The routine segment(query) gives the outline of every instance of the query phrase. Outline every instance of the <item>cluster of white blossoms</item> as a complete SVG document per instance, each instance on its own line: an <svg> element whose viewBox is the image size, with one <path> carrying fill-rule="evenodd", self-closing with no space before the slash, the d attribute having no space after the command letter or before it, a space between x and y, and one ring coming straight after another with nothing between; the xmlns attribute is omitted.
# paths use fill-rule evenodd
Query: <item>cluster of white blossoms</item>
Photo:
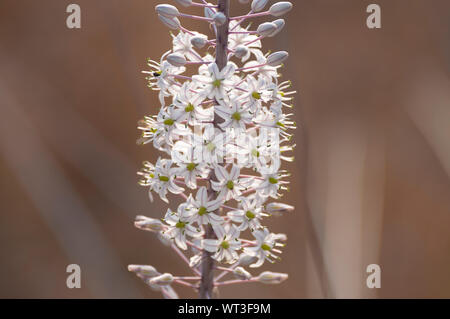
<svg viewBox="0 0 450 319"><path fill-rule="evenodd" d="M292 9L291 2L278 2L267 8L269 0L252 0L250 13L232 18L220 10L220 3L212 4L205 1L176 0L183 7L199 7L204 15L198 16L182 13L173 5L165 4L157 5L156 10L160 20L177 34L173 34L173 48L162 56L159 62L148 60L149 71L145 71L150 88L159 92L160 111L157 115L145 117L139 124L142 135L137 142L144 144L150 143L163 154L154 164L147 162L139 173L141 186L148 187L151 201L156 195L169 204L168 193L180 196L183 202L177 207L169 208L161 220L142 216L136 217L135 226L141 229L158 233L160 239L175 250L190 267L195 276L174 276L168 273L160 274L153 266L130 265L129 269L168 298L178 297L171 286L175 282L198 290L203 279L203 262L208 256L216 261L214 270L223 271L214 278L213 287L243 282L279 283L288 278L286 274L266 272L254 277L244 267L255 268L278 259L287 236L270 232L265 223L269 216L293 210L293 206L276 202L288 188L287 171L281 169L282 162L294 160L287 154L293 150L290 130L295 128L295 123L289 118L293 115L288 112L294 91L289 91L290 81L280 81L278 70L289 54L284 51L263 53L261 42L265 37L275 37L283 28L286 22L280 17ZM201 19L210 25L215 38L184 28L178 18ZM225 65L220 67L214 52L219 44L218 30L225 25L227 36ZM262 23L253 31L246 19L264 16L274 17L274 21ZM237 279L225 281L220 280L229 273ZM250 2L240 0L241 5Z"/></svg>

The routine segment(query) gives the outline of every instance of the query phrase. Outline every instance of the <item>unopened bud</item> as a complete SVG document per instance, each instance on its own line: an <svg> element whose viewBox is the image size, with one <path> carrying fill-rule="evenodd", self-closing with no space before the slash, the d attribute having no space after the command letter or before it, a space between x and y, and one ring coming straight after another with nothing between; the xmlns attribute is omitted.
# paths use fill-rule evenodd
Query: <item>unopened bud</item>
<svg viewBox="0 0 450 319"><path fill-rule="evenodd" d="M274 67L279 65L284 62L283 61L287 59L288 55L288 52L284 51L277 51L279 52L275 52L269 55L267 59L267 65Z"/></svg>
<svg viewBox="0 0 450 319"><path fill-rule="evenodd" d="M159 232L158 234L158 238L164 245L169 246L173 243L172 242L171 238L167 233Z"/></svg>
<svg viewBox="0 0 450 319"><path fill-rule="evenodd" d="M138 215L135 219L134 226L142 230L156 231L160 231L163 227L163 223L159 220L152 218L150 218L145 216Z"/></svg>
<svg viewBox="0 0 450 319"><path fill-rule="evenodd" d="M179 297L177 293L175 291L171 286L167 286L162 288L163 292L164 290L164 298L169 299L179 299Z"/></svg>
<svg viewBox="0 0 450 319"><path fill-rule="evenodd" d="M248 49L247 47L243 45L238 45L240 46L237 46L234 53L237 58L242 58L248 54Z"/></svg>
<svg viewBox="0 0 450 319"><path fill-rule="evenodd" d="M239 264L243 266L248 266L256 262L257 260L258 259L254 256L251 256L244 253L245 254L241 254L239 258Z"/></svg>
<svg viewBox="0 0 450 319"><path fill-rule="evenodd" d="M183 55L179 53L172 53L167 56L167 61L172 65L176 67L181 67L185 65L187 61Z"/></svg>
<svg viewBox="0 0 450 319"><path fill-rule="evenodd" d="M277 17L281 16L285 14L291 10L293 6L291 2L283 1L284 2L279 2L274 4L270 7L269 12L272 16L276 16Z"/></svg>
<svg viewBox="0 0 450 319"><path fill-rule="evenodd" d="M192 4L192 0L175 0L176 2L185 7L188 7Z"/></svg>
<svg viewBox="0 0 450 319"><path fill-rule="evenodd" d="M173 277L171 274L167 273L160 275L152 278L148 281L150 285L165 286L170 285L173 281Z"/></svg>
<svg viewBox="0 0 450 319"><path fill-rule="evenodd" d="M160 274L153 266L147 265L128 265L128 271L135 273L138 275L146 277L154 277L160 275Z"/></svg>
<svg viewBox="0 0 450 319"><path fill-rule="evenodd" d="M198 255L195 255L190 258L189 265L191 268L195 268L200 265L200 264L202 260L202 255L200 254L196 254Z"/></svg>
<svg viewBox="0 0 450 319"><path fill-rule="evenodd" d="M275 31L271 34L270 33L269 37L272 37L278 34L284 28L285 24L285 20L283 19L278 19L272 22L273 23L277 26L277 27Z"/></svg>
<svg viewBox="0 0 450 319"><path fill-rule="evenodd" d="M271 272L270 271L266 271L262 273L257 277L257 281L266 284L279 284L284 281L288 278L288 274Z"/></svg>
<svg viewBox="0 0 450 319"><path fill-rule="evenodd" d="M271 22L267 22L260 24L257 29L257 32L259 35L264 37L269 36L277 30L277 25Z"/></svg>
<svg viewBox="0 0 450 319"><path fill-rule="evenodd" d="M268 0L253 0L252 5L251 3L251 8L253 12L258 12L264 9L268 2Z"/></svg>
<svg viewBox="0 0 450 319"><path fill-rule="evenodd" d="M165 25L171 29L176 30L180 29L181 25L181 24L178 18L175 17L171 18L166 17L162 15L158 15L159 18L163 23Z"/></svg>
<svg viewBox="0 0 450 319"><path fill-rule="evenodd" d="M278 233L280 234L274 234L273 237L276 241L287 241L287 235L283 233ZM284 247L284 244L283 245Z"/></svg>
<svg viewBox="0 0 450 319"><path fill-rule="evenodd" d="M214 19L213 18L216 12L216 10L210 7L205 7L204 10L204 14L206 18ZM206 3L208 4L207 5L212 6L214 5L210 3Z"/></svg>
<svg viewBox="0 0 450 319"><path fill-rule="evenodd" d="M207 41L208 40L204 37L200 36L194 36L191 40L191 44L197 49L201 49L206 45Z"/></svg>
<svg viewBox="0 0 450 319"><path fill-rule="evenodd" d="M244 280L248 280L252 278L252 275L242 267L236 267L238 268L234 269L233 274L239 279Z"/></svg>
<svg viewBox="0 0 450 319"><path fill-rule="evenodd" d="M266 205L266 211L270 213L285 213L290 212L294 210L294 208L293 206L282 203L278 203L274 202Z"/></svg>
<svg viewBox="0 0 450 319"><path fill-rule="evenodd" d="M217 12L213 17L214 22L216 25L217 26L221 26L225 24L227 20L226 16L221 12Z"/></svg>
<svg viewBox="0 0 450 319"><path fill-rule="evenodd" d="M156 12L160 15L169 18L173 18L179 16L179 14L180 14L178 10L175 6L167 4L160 4L155 7Z"/></svg>

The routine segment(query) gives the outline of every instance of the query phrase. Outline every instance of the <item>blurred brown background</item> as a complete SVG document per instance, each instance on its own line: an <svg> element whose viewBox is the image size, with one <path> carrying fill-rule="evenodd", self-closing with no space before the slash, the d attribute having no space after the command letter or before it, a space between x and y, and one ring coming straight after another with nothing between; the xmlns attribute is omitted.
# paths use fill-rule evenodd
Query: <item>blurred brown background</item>
<svg viewBox="0 0 450 319"><path fill-rule="evenodd" d="M285 201L296 206L296 211L285 217L271 219L270 224L272 231L288 233L289 241L280 263L263 269L290 273L290 280L278 286L245 285L221 289L221 296L243 298L350 298L450 297L450 0L303 0L294 2L295 8L288 16L285 31L275 39L264 41L265 50L290 50L291 56L283 71L284 79L291 79L299 92L294 111L299 128L296 133L296 161L286 167L293 173L290 193L285 196ZM129 263L152 264L160 270L182 275L187 270L172 251L166 248L151 234L134 229L132 222L136 213L160 218L167 206L159 200L150 205L145 189L138 187L136 173L143 160L154 160L157 155L151 147L136 147L136 121L147 114L154 114L159 108L156 94L148 90L142 73L147 56L157 60L170 46L169 32L159 22L153 10L156 0L1 0L0 5L0 165L1 169L0 270L0 298L50 298L159 297L125 269ZM82 11L82 30L70 30L65 26L66 6L71 3L80 4ZM382 8L382 30L369 30L366 26L366 6L377 2ZM69 290L66 286L66 266L73 262L82 267L82 288ZM371 290L366 287L366 265L378 263L382 270L382 288ZM204 24L184 21L185 26L206 31ZM189 289L179 288L181 297L196 297ZM232 0L235 14L243 12L244 7Z"/></svg>

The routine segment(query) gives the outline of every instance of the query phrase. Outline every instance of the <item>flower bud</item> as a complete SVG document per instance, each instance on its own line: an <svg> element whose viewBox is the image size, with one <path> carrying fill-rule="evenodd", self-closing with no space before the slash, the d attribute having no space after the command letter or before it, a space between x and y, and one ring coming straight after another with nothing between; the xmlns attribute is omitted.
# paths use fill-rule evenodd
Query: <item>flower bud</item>
<svg viewBox="0 0 450 319"><path fill-rule="evenodd" d="M172 18L169 18L162 15L158 15L159 18L163 23L164 24L171 29L176 30L180 29L181 25L180 21L176 17Z"/></svg>
<svg viewBox="0 0 450 319"><path fill-rule="evenodd" d="M175 0L176 2L185 7L187 7L191 6L192 2L192 0Z"/></svg>
<svg viewBox="0 0 450 319"><path fill-rule="evenodd" d="M257 33L261 36L265 37L270 35L276 31L277 29L277 25L271 22L266 22L261 24L260 24L257 29Z"/></svg>
<svg viewBox="0 0 450 319"><path fill-rule="evenodd" d="M184 66L187 62L185 58L182 54L178 53L172 53L167 56L167 61L172 65L176 67L180 67Z"/></svg>
<svg viewBox="0 0 450 319"><path fill-rule="evenodd" d="M172 245L172 241L170 236L166 233L160 232L158 234L158 238L164 245L168 246Z"/></svg>
<svg viewBox="0 0 450 319"><path fill-rule="evenodd" d="M244 253L239 256L239 261L238 261L240 265L245 266L249 266L249 265L254 263L258 260L257 259L255 256L251 256Z"/></svg>
<svg viewBox="0 0 450 319"><path fill-rule="evenodd" d="M234 269L233 274L239 279L244 280L248 280L252 278L252 275L242 267L236 267L238 268Z"/></svg>
<svg viewBox="0 0 450 319"><path fill-rule="evenodd" d="M163 226L163 223L159 220L153 218L149 218L145 216L137 215L139 216L136 216L134 224L136 228L143 230L154 231L158 231L162 230Z"/></svg>
<svg viewBox="0 0 450 319"><path fill-rule="evenodd" d="M169 299L179 299L179 297L177 293L175 291L171 286L167 286L162 288L163 292L164 290L164 298Z"/></svg>
<svg viewBox="0 0 450 319"><path fill-rule="evenodd" d="M281 16L285 14L291 10L293 6L291 2L283 1L284 2L279 2L274 4L270 7L269 12L272 16L276 16L277 17Z"/></svg>
<svg viewBox="0 0 450 319"><path fill-rule="evenodd" d="M147 265L128 265L128 271L135 273L138 275L146 277L154 277L160 275L160 274L153 266Z"/></svg>
<svg viewBox="0 0 450 319"><path fill-rule="evenodd" d="M191 268L195 268L200 265L200 264L202 260L202 255L200 254L196 254L198 255L195 255L190 258L189 265Z"/></svg>
<svg viewBox="0 0 450 319"><path fill-rule="evenodd" d="M285 24L285 20L283 19L278 19L272 22L273 23L277 26L277 27L275 31L271 34L270 33L269 37L272 37L278 34L284 28Z"/></svg>
<svg viewBox="0 0 450 319"><path fill-rule="evenodd" d="M179 16L179 12L177 8L175 6L167 4L160 4L155 7L156 12L160 15L169 18L173 18Z"/></svg>
<svg viewBox="0 0 450 319"><path fill-rule="evenodd" d="M242 58L247 55L248 51L248 49L247 47L243 45L238 45L240 46L237 46L234 53L237 58Z"/></svg>
<svg viewBox="0 0 450 319"><path fill-rule="evenodd" d="M151 285L161 286L165 286L170 285L173 281L173 276L169 273L165 273L163 274L152 278L147 282Z"/></svg>
<svg viewBox="0 0 450 319"><path fill-rule="evenodd" d="M285 213L290 212L294 210L294 208L293 206L282 203L279 203L273 202L266 205L266 211L269 213Z"/></svg>
<svg viewBox="0 0 450 319"><path fill-rule="evenodd" d="M226 16L221 12L217 12L213 17L214 22L216 25L217 26L221 26L225 24L227 20Z"/></svg>
<svg viewBox="0 0 450 319"><path fill-rule="evenodd" d="M267 59L267 65L274 67L280 65L283 61L287 59L288 55L288 52L284 51L277 51L279 52L275 52L269 55Z"/></svg>
<svg viewBox="0 0 450 319"><path fill-rule="evenodd" d="M209 7L205 7L204 10L204 16L211 19L213 18L216 12L216 10L212 8ZM209 3L207 4L213 6L211 5L213 4Z"/></svg>
<svg viewBox="0 0 450 319"><path fill-rule="evenodd" d="M268 0L253 0L252 5L251 3L251 8L253 12L258 12L264 9L268 2Z"/></svg>
<svg viewBox="0 0 450 319"><path fill-rule="evenodd" d="M206 44L207 43L207 39L205 37L199 36L195 36L191 38L191 43L194 47L198 49L202 49Z"/></svg>
<svg viewBox="0 0 450 319"><path fill-rule="evenodd" d="M288 278L288 274L271 272L270 271L266 271L262 273L257 277L257 281L266 284L278 284L284 281Z"/></svg>
<svg viewBox="0 0 450 319"><path fill-rule="evenodd" d="M280 234L274 234L273 237L276 241L287 241L287 235L283 233L278 233ZM284 247L284 244L283 245Z"/></svg>

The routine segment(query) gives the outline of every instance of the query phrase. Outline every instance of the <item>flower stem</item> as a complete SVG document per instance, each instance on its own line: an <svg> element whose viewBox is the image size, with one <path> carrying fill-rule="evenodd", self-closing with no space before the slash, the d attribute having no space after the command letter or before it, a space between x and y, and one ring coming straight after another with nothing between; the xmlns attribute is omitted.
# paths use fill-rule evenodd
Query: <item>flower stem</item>
<svg viewBox="0 0 450 319"><path fill-rule="evenodd" d="M218 11L223 13L227 19L226 23L221 26L217 27L216 38L216 64L221 71L227 64L228 60L227 54L228 48L229 18L229 12L230 0L218 0ZM201 267L202 276L201 277L201 281L199 289L199 297L202 299L211 299L213 295L214 281L214 270L215 266L212 257L212 253L205 250L203 252L203 261ZM215 235L211 225L208 225L205 230L205 239L214 239ZM214 123L214 127L219 127L220 117L215 116ZM209 183L208 190L208 195L212 195L214 193L211 187L211 183ZM211 179L216 179L215 176L211 176Z"/></svg>

